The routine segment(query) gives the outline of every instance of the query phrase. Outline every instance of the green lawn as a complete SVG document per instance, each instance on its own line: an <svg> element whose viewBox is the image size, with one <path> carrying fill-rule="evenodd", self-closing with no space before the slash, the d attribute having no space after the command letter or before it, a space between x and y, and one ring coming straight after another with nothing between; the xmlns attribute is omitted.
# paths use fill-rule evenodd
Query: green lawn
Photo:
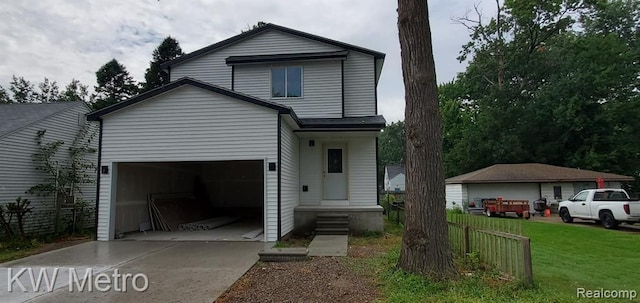
<svg viewBox="0 0 640 303"><path fill-rule="evenodd" d="M353 238L349 245L385 245L388 253L373 257L362 259L352 258L348 261L357 270L367 272L379 283L385 302L577 302L620 302L614 300L588 299L576 300L576 287L582 287L588 289L634 289L640 293L640 233L631 233L620 231L614 231L577 225L523 221L525 235L532 239L532 252L535 286L531 288L518 283L501 280L495 272L478 270L474 275L462 277L456 280L444 283L433 283L422 277L404 273L395 268L399 256L401 229L393 223L386 222L387 235L381 239L365 238ZM476 263L457 259L458 268L478 268Z"/></svg>
<svg viewBox="0 0 640 303"><path fill-rule="evenodd" d="M535 281L542 287L555 289L559 291L575 293L577 287L615 289L634 289L640 292L640 232L627 232L587 226L576 224L557 224L525 221L525 235L531 238L532 256Z"/></svg>

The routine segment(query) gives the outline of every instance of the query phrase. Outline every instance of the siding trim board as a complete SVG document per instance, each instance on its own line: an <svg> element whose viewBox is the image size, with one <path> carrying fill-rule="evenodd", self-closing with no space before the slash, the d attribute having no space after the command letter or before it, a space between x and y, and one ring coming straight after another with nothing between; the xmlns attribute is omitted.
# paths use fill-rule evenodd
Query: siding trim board
<svg viewBox="0 0 640 303"><path fill-rule="evenodd" d="M375 58L373 61L374 88L374 102L375 114L378 115L378 109L377 90L378 81L377 72L377 66Z"/></svg>
<svg viewBox="0 0 640 303"><path fill-rule="evenodd" d="M343 119L345 116L345 96L344 73L344 61L341 61L341 98L342 114Z"/></svg>
<svg viewBox="0 0 640 303"><path fill-rule="evenodd" d="M225 63L232 66L242 64L268 63L277 62L302 61L313 60L321 60L336 59L345 60L349 52L347 51L336 51L332 52L325 52L303 53L286 54L264 55L231 56L230 56L225 59Z"/></svg>
<svg viewBox="0 0 640 303"><path fill-rule="evenodd" d="M99 121L98 145L97 166L96 188L95 205L95 232L96 234L94 239L98 239L98 225L100 198L100 192L101 168L102 153L103 131L103 120L99 118L98 123Z"/></svg>
<svg viewBox="0 0 640 303"><path fill-rule="evenodd" d="M231 71L231 90L234 91L235 91L235 66L232 66Z"/></svg>
<svg viewBox="0 0 640 303"><path fill-rule="evenodd" d="M282 198L282 136L282 119L281 115L278 115L277 122L277 162L276 166L277 172L277 238L279 242L281 240L282 224L281 220L282 218L281 212Z"/></svg>
<svg viewBox="0 0 640 303"><path fill-rule="evenodd" d="M161 68L166 69L172 66L194 59L232 44L270 30L274 30L312 40L328 44L374 56L377 59L384 59L386 55L383 53L346 43L311 34L270 23L263 26L253 29L232 37L205 47L167 62L161 64Z"/></svg>

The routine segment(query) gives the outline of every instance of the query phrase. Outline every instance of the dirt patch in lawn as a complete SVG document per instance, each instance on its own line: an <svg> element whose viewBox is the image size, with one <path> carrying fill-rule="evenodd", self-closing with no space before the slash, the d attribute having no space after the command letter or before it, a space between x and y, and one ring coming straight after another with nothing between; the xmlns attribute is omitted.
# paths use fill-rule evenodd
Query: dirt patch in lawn
<svg viewBox="0 0 640 303"><path fill-rule="evenodd" d="M379 293L374 286L374 281L370 278L359 274L350 269L340 257L319 257L306 261L294 262L264 263L260 262L255 265L224 294L214 302L218 303L247 302L371 302L379 297Z"/></svg>

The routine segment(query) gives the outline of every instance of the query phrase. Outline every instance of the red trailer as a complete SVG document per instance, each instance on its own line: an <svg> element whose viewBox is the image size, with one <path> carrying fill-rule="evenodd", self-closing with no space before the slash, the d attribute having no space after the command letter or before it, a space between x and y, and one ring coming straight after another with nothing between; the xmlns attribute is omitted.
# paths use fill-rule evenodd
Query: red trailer
<svg viewBox="0 0 640 303"><path fill-rule="evenodd" d="M529 218L529 200L504 200L500 197L496 198L498 199L492 200L494 199L484 200L483 203L483 210L485 214L489 217L495 216L499 214L503 216L508 212L514 212L520 217Z"/></svg>

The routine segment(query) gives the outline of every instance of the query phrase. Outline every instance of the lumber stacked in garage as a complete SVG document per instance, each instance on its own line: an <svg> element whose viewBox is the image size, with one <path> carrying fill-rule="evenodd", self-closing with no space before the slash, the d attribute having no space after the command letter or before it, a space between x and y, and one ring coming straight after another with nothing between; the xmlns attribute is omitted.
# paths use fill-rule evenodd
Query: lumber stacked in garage
<svg viewBox="0 0 640 303"><path fill-rule="evenodd" d="M178 231L181 224L201 221L212 217L205 204L197 200L190 194L178 193L176 194L151 194L148 198L148 205L152 228L153 230L168 231Z"/></svg>
<svg viewBox="0 0 640 303"><path fill-rule="evenodd" d="M193 231L210 230L239 221L242 218L238 217L224 216L219 216L221 217L216 217L205 220L188 223L180 224L178 229L181 231Z"/></svg>

